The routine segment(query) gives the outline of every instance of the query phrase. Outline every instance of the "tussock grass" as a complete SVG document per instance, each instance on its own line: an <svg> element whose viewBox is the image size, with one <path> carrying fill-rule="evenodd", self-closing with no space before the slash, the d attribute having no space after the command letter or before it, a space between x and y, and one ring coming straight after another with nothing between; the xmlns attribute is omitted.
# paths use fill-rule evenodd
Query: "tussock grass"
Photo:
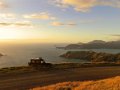
<svg viewBox="0 0 120 90"><path fill-rule="evenodd" d="M77 82L69 82L59 83L57 84L44 87L39 87L31 89L29 90L120 90L120 76L118 76L113 78L101 80L95 81L91 81Z"/></svg>

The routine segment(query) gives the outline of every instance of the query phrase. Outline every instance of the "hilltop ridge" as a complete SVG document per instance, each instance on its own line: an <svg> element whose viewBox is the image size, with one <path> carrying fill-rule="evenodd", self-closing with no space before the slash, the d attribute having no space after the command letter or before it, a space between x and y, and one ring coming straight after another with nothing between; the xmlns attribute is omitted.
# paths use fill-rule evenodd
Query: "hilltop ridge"
<svg viewBox="0 0 120 90"><path fill-rule="evenodd" d="M120 41L111 41L107 42L102 40L93 40L93 41L86 43L82 43L70 44L64 47L57 47L55 48L62 49L120 49Z"/></svg>

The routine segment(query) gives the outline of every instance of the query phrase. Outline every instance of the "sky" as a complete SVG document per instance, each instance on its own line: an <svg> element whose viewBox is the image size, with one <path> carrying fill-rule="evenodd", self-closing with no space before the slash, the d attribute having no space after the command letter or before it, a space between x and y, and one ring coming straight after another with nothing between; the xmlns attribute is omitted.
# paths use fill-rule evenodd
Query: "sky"
<svg viewBox="0 0 120 90"><path fill-rule="evenodd" d="M106 40L104 41L119 40L120 38L120 0L0 0L0 40L4 41L9 40L16 40L18 41L25 40L33 42L48 42L65 43L86 42L94 40Z"/></svg>

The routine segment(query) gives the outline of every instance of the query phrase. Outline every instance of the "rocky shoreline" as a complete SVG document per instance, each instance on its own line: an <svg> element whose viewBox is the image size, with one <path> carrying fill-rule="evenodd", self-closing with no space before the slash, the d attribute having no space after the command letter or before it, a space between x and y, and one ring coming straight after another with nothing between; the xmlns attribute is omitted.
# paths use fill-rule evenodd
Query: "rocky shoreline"
<svg viewBox="0 0 120 90"><path fill-rule="evenodd" d="M64 54L59 56L61 57L71 59L78 59L87 60L91 62L103 62L107 63L112 62L119 63L120 61L120 53L115 54L107 53L100 52L88 51L69 51Z"/></svg>

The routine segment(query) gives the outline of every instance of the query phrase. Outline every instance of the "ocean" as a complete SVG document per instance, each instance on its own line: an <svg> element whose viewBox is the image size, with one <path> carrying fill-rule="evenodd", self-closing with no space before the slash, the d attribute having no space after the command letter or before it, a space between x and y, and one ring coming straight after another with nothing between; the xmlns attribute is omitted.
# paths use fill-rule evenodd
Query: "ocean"
<svg viewBox="0 0 120 90"><path fill-rule="evenodd" d="M67 59L59 57L62 54L66 53L69 50L56 49L55 45L57 44L1 44L0 47L0 53L4 54L4 56L0 57L0 68L7 67L22 66L27 66L29 61L30 61L31 57L32 58L42 57L46 62L55 63L65 63L69 62L76 63L81 63L86 61L82 60L68 59ZM120 53L120 49L88 49L90 50L98 52L116 53ZM89 50L87 49L79 49L78 51Z"/></svg>

